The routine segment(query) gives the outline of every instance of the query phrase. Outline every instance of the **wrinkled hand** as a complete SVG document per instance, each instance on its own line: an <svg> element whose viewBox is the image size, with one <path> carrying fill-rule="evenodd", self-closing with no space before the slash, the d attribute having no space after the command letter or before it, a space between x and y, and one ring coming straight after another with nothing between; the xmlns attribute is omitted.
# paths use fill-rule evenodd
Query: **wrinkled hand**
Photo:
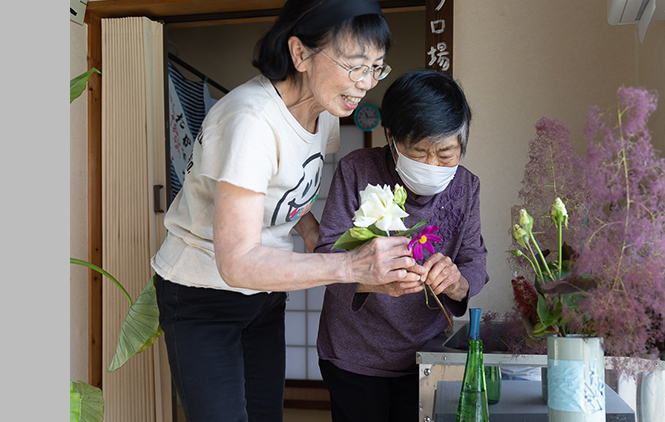
<svg viewBox="0 0 665 422"><path fill-rule="evenodd" d="M468 281L462 276L457 267L450 258L440 253L436 253L429 258L422 266L428 271L425 282L430 285L437 295L443 293L455 301L461 301L467 296L469 289Z"/></svg>
<svg viewBox="0 0 665 422"><path fill-rule="evenodd" d="M375 293L386 294L392 297L397 297L408 294L419 292L423 290L423 284L419 281L413 281L401 282L397 281L381 285L367 285L359 284L356 290L357 293Z"/></svg>
<svg viewBox="0 0 665 422"><path fill-rule="evenodd" d="M405 282L420 281L421 277L418 273L406 271L416 263L407 247L409 239L402 236L393 236L375 238L349 252L345 264L347 276L347 280L370 285L382 285L398 281Z"/></svg>

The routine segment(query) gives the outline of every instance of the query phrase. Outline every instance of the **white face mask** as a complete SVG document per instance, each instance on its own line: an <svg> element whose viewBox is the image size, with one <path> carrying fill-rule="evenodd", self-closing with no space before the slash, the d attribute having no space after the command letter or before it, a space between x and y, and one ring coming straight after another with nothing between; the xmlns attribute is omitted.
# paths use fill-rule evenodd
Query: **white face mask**
<svg viewBox="0 0 665 422"><path fill-rule="evenodd" d="M421 196L430 196L442 192L449 184L453 179L456 173L458 165L451 167L446 167L426 164L411 159L401 154L393 142L394 149L398 155L396 166L396 171L408 189L414 193Z"/></svg>

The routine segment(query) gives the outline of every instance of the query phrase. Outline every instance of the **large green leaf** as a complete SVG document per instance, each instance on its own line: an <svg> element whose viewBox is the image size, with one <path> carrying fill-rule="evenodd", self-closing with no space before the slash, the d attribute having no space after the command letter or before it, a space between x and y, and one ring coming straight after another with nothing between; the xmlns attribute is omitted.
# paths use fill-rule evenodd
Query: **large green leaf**
<svg viewBox="0 0 665 422"><path fill-rule="evenodd" d="M554 307L554 309L549 308L544 297L542 295L538 295L537 311L539 318L545 327L558 326L561 316L561 304L557 302Z"/></svg>
<svg viewBox="0 0 665 422"><path fill-rule="evenodd" d="M162 332L159 322L159 310L157 305L155 285L155 277L153 276L144 288L137 300L132 304L122 325L116 350L110 367L108 371L112 372L116 370L126 363L131 357L143 351L152 345L156 339Z"/></svg>
<svg viewBox="0 0 665 422"><path fill-rule="evenodd" d="M99 388L95 387L83 382L74 382L70 381L70 422L102 422L104 418L104 402L102 392Z"/></svg>
<svg viewBox="0 0 665 422"><path fill-rule="evenodd" d="M70 105L74 99L78 98L82 93L85 90L87 82L90 76L94 72L101 73L98 69L93 68L88 71L70 80Z"/></svg>
<svg viewBox="0 0 665 422"><path fill-rule="evenodd" d="M81 395L75 389L72 381L70 381L70 422L80 422L81 402Z"/></svg>

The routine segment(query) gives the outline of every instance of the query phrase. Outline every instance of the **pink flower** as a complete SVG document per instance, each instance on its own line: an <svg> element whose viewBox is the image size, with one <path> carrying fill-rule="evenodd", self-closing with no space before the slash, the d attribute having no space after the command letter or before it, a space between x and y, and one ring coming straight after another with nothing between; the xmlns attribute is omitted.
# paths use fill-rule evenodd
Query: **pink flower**
<svg viewBox="0 0 665 422"><path fill-rule="evenodd" d="M419 235L415 237L410 241L408 247L410 251L413 246L413 253L415 258L419 260L423 259L422 247L426 248L430 253L434 254L435 250L431 244L431 242L439 242L443 240L441 238L433 234L435 232L439 230L439 227L435 225L429 225L422 230Z"/></svg>

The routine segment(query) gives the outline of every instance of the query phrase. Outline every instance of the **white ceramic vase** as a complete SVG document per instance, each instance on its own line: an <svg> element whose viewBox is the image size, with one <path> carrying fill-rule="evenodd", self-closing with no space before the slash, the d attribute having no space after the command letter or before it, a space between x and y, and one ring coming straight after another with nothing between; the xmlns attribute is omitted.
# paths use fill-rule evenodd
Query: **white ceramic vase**
<svg viewBox="0 0 665 422"><path fill-rule="evenodd" d="M640 422L660 422L665 421L665 385L665 367L661 361L659 367L652 373L644 374L639 385L637 397L637 420Z"/></svg>
<svg viewBox="0 0 665 422"><path fill-rule="evenodd" d="M547 370L547 392L548 414L550 422L605 422L606 416L604 352L602 346L603 338L570 335L565 337L553 336L548 337L547 342L548 365Z"/></svg>

